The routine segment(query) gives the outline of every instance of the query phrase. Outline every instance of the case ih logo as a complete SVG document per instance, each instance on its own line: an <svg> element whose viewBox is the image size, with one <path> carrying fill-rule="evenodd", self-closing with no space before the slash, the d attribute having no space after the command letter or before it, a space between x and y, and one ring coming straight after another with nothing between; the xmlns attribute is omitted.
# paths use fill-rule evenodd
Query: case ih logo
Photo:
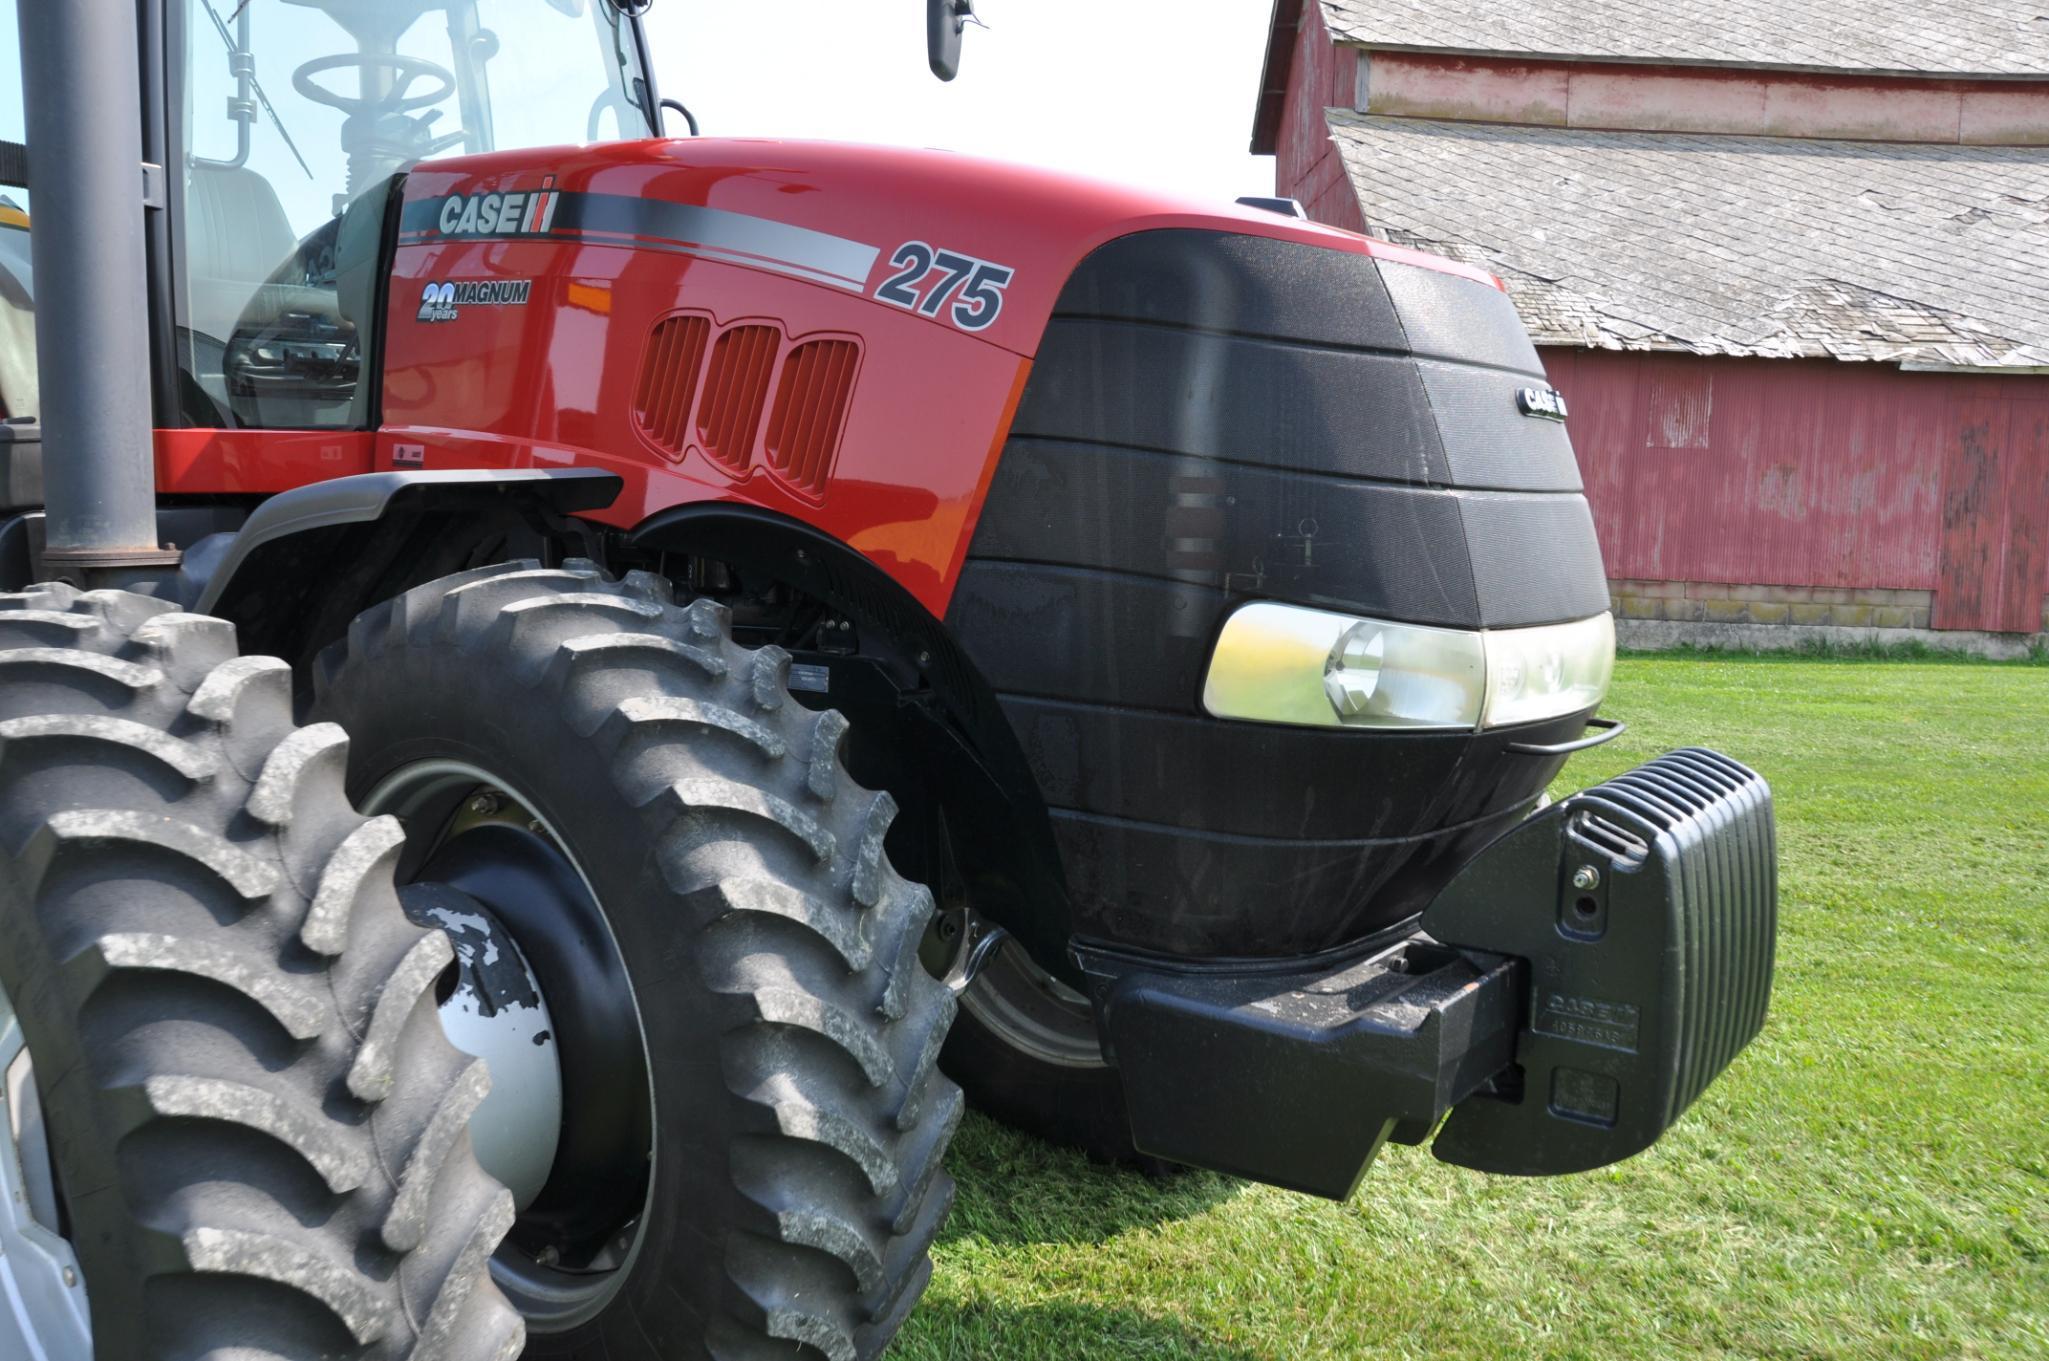
<svg viewBox="0 0 2049 1361"><path fill-rule="evenodd" d="M440 233L447 236L520 235L546 234L551 228L561 196L554 190L555 178L549 175L538 190L451 196L442 202L437 221Z"/></svg>
<svg viewBox="0 0 2049 1361"><path fill-rule="evenodd" d="M471 280L464 281L430 282L424 286L417 320L424 323L450 322L457 319L462 306L521 306L529 302L532 280Z"/></svg>
<svg viewBox="0 0 2049 1361"><path fill-rule="evenodd" d="M1519 390L1517 397L1518 408L1524 415L1563 422L1567 417L1567 407L1563 395L1554 389L1546 387L1524 387Z"/></svg>

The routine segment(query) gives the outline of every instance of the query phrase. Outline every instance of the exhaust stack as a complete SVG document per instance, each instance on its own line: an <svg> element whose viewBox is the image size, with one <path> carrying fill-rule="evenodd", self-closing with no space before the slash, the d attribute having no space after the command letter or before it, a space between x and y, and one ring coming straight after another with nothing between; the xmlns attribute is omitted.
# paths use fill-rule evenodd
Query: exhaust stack
<svg viewBox="0 0 2049 1361"><path fill-rule="evenodd" d="M18 6L31 179L32 249L46 500L44 545L38 574L91 586L132 584L178 562L178 553L160 549L157 540L148 331L138 23L134 0L67 0Z"/></svg>

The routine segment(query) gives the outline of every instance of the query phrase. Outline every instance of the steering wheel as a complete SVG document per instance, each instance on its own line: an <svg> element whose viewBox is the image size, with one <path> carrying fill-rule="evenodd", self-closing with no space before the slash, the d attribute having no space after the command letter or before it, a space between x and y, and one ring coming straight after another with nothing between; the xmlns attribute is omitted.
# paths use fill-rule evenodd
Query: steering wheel
<svg viewBox="0 0 2049 1361"><path fill-rule="evenodd" d="M308 61L297 68L292 77L294 88L307 99L347 112L389 112L406 113L442 102L456 91L456 79L448 69L423 59L402 55L343 53ZM314 82L313 77L328 71L354 67L366 77L371 71L390 70L395 76L391 92L380 101L342 95ZM427 93L407 95L407 91L422 78L431 78L439 83Z"/></svg>

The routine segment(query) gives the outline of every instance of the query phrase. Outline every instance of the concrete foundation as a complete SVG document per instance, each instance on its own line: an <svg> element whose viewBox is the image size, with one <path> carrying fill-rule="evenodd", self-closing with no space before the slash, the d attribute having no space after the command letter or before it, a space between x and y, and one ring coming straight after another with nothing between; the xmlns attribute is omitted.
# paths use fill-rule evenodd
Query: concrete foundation
<svg viewBox="0 0 2049 1361"><path fill-rule="evenodd" d="M1727 622L1686 622L1659 620L1623 619L1617 621L1617 645L1624 650L1657 651L1687 646L1749 651L1795 650L1818 646L1884 646L1919 644L1932 649L1999 660L2022 659L2034 649L2049 647L2049 632L2028 635L1976 631Z"/></svg>
<svg viewBox="0 0 2049 1361"><path fill-rule="evenodd" d="M2049 644L2049 597L2042 602L2041 631L2033 634L1931 629L1932 593L1922 589L1842 588L1627 579L1610 579L1610 591L1621 647L1651 651L1686 645L1752 650L1791 650L1823 643L1854 646L1916 643L1935 649L1991 658L2012 659Z"/></svg>

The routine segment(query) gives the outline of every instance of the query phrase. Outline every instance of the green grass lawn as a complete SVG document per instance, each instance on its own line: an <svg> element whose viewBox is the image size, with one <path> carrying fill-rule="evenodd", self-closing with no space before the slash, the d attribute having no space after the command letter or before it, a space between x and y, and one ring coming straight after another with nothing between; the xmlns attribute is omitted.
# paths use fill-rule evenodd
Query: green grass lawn
<svg viewBox="0 0 2049 1361"><path fill-rule="evenodd" d="M1782 917L1777 988L1766 1031L1653 1151L1619 1166L1579 1177L1521 1182L1448 1168L1421 1149L1390 1147L1351 1202L1335 1205L1203 1173L1161 1182L1092 1167L970 1116L952 1159L961 1191L930 1291L892 1357L2049 1357L2049 668L2033 664L1694 657L1626 658L1606 711L1630 721L1625 738L1573 761L1559 792L1602 779L1676 745L1711 744L1764 772L1774 786L1781 829Z"/></svg>

